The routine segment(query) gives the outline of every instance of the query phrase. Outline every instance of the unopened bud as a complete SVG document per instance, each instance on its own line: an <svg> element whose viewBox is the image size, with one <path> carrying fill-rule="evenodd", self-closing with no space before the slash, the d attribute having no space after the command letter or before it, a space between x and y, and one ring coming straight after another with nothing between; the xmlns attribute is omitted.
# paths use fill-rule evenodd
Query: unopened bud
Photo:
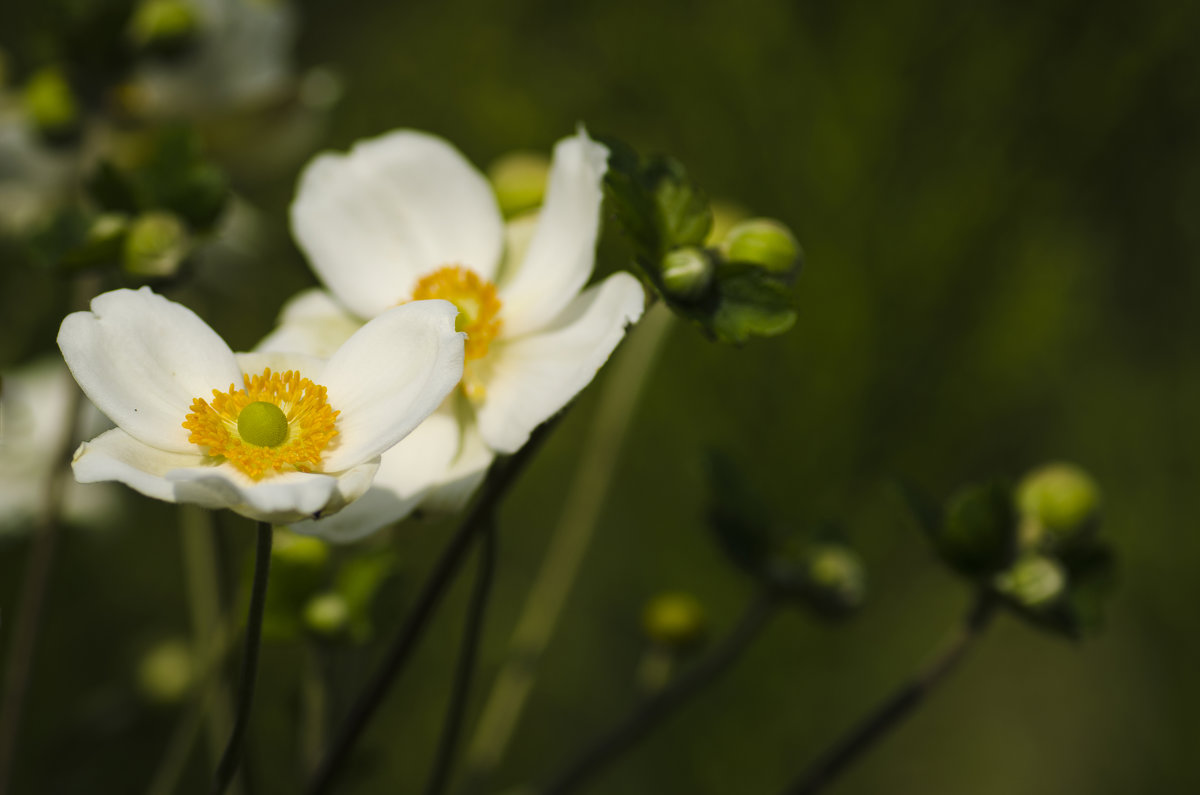
<svg viewBox="0 0 1200 795"><path fill-rule="evenodd" d="M343 596L334 592L327 592L313 597L306 604L303 611L303 619L306 627L316 634L328 637L340 634L346 627L349 621L350 613L349 605Z"/></svg>
<svg viewBox="0 0 1200 795"><path fill-rule="evenodd" d="M508 218L540 206L544 198L549 170L549 160L539 153L521 151L507 154L494 161L487 171L503 215Z"/></svg>
<svg viewBox="0 0 1200 795"><path fill-rule="evenodd" d="M135 46L150 54L166 57L176 56L186 51L194 42L198 27L198 20L195 8L186 0L143 0L135 10L129 24L129 36Z"/></svg>
<svg viewBox="0 0 1200 795"><path fill-rule="evenodd" d="M667 253L663 258L661 265L661 277L664 289L671 297L685 301L695 300L701 297L711 285L714 273L714 265L708 253L699 247L688 246L675 249Z"/></svg>
<svg viewBox="0 0 1200 795"><path fill-rule="evenodd" d="M140 660L137 667L137 689L150 701L161 704L178 703L186 694L194 681L195 671L192 653L188 645L180 639L165 640L149 650Z"/></svg>
<svg viewBox="0 0 1200 795"><path fill-rule="evenodd" d="M302 535L277 528L274 533L272 556L273 562L286 566L313 568L323 567L329 556L329 545L324 541L316 537Z"/></svg>
<svg viewBox="0 0 1200 795"><path fill-rule="evenodd" d="M47 67L40 70L33 75L25 86L23 97L25 110L40 133L51 141L60 142L73 138L78 131L80 123L80 112L74 93L61 70L54 67Z"/></svg>
<svg viewBox="0 0 1200 795"><path fill-rule="evenodd" d="M819 609L835 612L845 612L856 608L862 604L866 591L866 575L860 559L854 551L842 545L821 545L811 551L808 564L807 579L807 591Z"/></svg>
<svg viewBox="0 0 1200 795"><path fill-rule="evenodd" d="M1058 562L1046 556L1031 554L1021 557L1007 570L997 575L994 581L995 586L998 591L1024 607L1035 610L1043 608L1056 602L1065 592L1068 580L1066 572Z"/></svg>
<svg viewBox="0 0 1200 795"><path fill-rule="evenodd" d="M802 254L799 244L789 229L781 223L771 219L755 218L734 225L724 237L721 247L728 261L753 263L773 274L784 276L794 273L801 266Z"/></svg>
<svg viewBox="0 0 1200 795"><path fill-rule="evenodd" d="M650 639L661 646L678 649L688 648L700 642L705 634L706 622L704 611L699 602L689 594L680 592L666 592L656 596L645 607L642 617L643 630Z"/></svg>
<svg viewBox="0 0 1200 795"><path fill-rule="evenodd" d="M1052 548L1080 537L1094 527L1100 504L1099 490L1092 478L1079 467L1065 463L1055 463L1038 468L1027 475L1021 482L1017 491L1017 504L1022 517L1022 541L1032 545L1046 545Z"/></svg>
<svg viewBox="0 0 1200 795"><path fill-rule="evenodd" d="M140 216L130 225L125 241L123 256L123 267L127 273L140 277L164 277L174 275L189 251L189 241L187 229L181 220L172 213L153 210Z"/></svg>

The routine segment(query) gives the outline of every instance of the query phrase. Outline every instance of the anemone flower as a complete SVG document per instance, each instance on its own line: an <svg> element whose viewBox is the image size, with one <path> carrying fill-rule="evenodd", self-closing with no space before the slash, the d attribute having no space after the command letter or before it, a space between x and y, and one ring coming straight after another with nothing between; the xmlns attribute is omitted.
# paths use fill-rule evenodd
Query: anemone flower
<svg viewBox="0 0 1200 795"><path fill-rule="evenodd" d="M285 308L279 329L260 345L261 350L318 353L330 349L362 322L412 300L442 298L460 309L458 328L467 333L464 374L459 389L410 437L386 454L371 495L348 513L323 521L332 534L350 538L401 518L415 507L455 508L477 487L493 455L516 452L536 427L563 407L588 384L644 308L644 290L631 274L620 272L585 289L593 269L608 151L581 131L555 146L543 207L535 216L506 227L489 182L457 150L439 137L403 129L356 144L348 154L320 154L303 172L291 211L293 233L327 290L301 294Z"/></svg>
<svg viewBox="0 0 1200 795"><path fill-rule="evenodd" d="M145 289L112 291L92 299L91 311L75 312L64 319L57 339L68 366L84 393L117 427L80 446L72 465L79 482L119 481L152 498L229 509L259 522L286 523L336 512L365 492L378 466L378 456L416 428L460 381L463 358L463 335L454 331L455 307L444 301L419 301L382 314L353 334L326 360L300 355L234 354L218 334L187 308Z"/></svg>

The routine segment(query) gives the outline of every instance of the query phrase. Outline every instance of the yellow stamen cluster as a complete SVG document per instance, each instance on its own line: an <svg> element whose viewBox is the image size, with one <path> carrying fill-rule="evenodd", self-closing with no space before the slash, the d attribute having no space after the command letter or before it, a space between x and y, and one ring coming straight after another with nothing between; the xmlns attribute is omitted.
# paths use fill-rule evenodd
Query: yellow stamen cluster
<svg viewBox="0 0 1200 795"><path fill-rule="evenodd" d="M190 431L189 442L207 448L208 455L227 460L256 481L270 472L296 471L309 472L320 465L322 452L337 434L335 421L340 412L331 409L326 398L326 389L292 371L279 374L266 368L260 376L244 375L244 389L238 389L232 383L227 393L214 389L211 403L201 398L195 398L182 427ZM256 444L243 438L239 428L239 419L246 408L257 403L271 403L281 410L287 422L287 434L277 445Z"/></svg>
<svg viewBox="0 0 1200 795"><path fill-rule="evenodd" d="M490 344L499 334L502 326L500 315L501 303L497 297L495 285L479 277L474 271L459 265L447 265L420 278L413 291L412 300L443 299L455 304L460 313L456 320L456 330L466 332L465 355L466 360L480 359L486 355Z"/></svg>

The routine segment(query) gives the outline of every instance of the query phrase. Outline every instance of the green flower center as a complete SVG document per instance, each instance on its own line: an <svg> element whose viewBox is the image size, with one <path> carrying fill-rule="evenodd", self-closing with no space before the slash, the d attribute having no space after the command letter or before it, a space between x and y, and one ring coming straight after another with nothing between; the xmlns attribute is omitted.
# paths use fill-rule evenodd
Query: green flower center
<svg viewBox="0 0 1200 795"><path fill-rule="evenodd" d="M256 401L245 406L238 415L237 424L238 433L244 442L262 447L277 447L287 440L289 428L286 417L282 409L273 403L262 401Z"/></svg>

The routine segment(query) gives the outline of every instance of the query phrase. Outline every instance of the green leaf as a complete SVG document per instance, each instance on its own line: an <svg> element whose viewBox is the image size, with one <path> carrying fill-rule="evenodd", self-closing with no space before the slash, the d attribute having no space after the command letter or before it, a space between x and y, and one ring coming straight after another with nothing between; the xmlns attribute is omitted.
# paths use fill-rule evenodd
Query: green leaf
<svg viewBox="0 0 1200 795"><path fill-rule="evenodd" d="M719 342L742 343L754 336L774 336L789 330L797 319L794 297L787 287L762 270L739 263L727 263L717 271L717 296L714 309L707 319L706 328Z"/></svg>

